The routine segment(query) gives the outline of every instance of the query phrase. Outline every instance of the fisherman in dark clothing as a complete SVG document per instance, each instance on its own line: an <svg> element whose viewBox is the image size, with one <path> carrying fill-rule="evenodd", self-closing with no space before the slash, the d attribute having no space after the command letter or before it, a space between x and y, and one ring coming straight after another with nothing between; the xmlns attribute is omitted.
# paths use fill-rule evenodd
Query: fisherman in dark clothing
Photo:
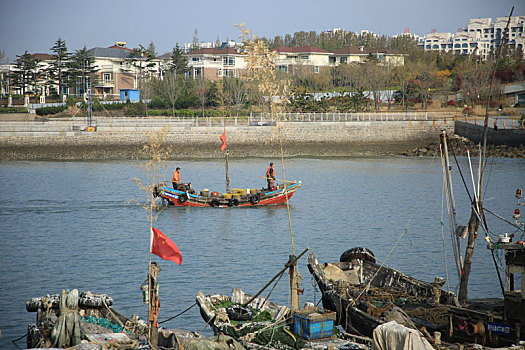
<svg viewBox="0 0 525 350"><path fill-rule="evenodd" d="M268 186L268 190L270 190L270 191L274 189L275 173L273 166L273 163L268 164L270 165L266 173L266 177Z"/></svg>

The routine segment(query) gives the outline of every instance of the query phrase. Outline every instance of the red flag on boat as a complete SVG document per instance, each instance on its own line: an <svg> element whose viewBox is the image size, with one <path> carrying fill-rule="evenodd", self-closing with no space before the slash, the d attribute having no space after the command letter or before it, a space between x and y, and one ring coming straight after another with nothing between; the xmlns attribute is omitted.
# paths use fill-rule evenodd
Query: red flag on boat
<svg viewBox="0 0 525 350"><path fill-rule="evenodd" d="M165 260L170 260L180 265L181 265L182 261L182 257L180 251L174 242L170 240L167 236L157 229L152 227L152 232L151 253L156 255Z"/></svg>
<svg viewBox="0 0 525 350"><path fill-rule="evenodd" d="M224 151L225 150L227 145L226 144L226 133L224 128L224 131L222 135L221 134L220 138L222 142L221 151Z"/></svg>

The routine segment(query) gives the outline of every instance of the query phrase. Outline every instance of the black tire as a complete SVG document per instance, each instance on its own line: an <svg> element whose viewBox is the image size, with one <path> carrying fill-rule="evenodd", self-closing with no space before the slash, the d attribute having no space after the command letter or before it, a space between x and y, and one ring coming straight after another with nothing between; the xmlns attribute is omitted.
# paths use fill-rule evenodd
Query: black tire
<svg viewBox="0 0 525 350"><path fill-rule="evenodd" d="M220 204L218 200L214 199L210 202L210 206L213 207L219 207Z"/></svg>
<svg viewBox="0 0 525 350"><path fill-rule="evenodd" d="M234 198L232 198L228 200L228 206L232 207L233 206L237 206L239 203L238 199Z"/></svg>
<svg viewBox="0 0 525 350"><path fill-rule="evenodd" d="M232 305L227 308L227 313L230 320L239 321L248 321L252 319L253 317L253 312L249 309L245 307L243 307L239 305L235 305L235 306Z"/></svg>
<svg viewBox="0 0 525 350"><path fill-rule="evenodd" d="M253 204L258 204L260 201L260 196L257 194L250 196L250 202Z"/></svg>
<svg viewBox="0 0 525 350"><path fill-rule="evenodd" d="M360 247L354 247L356 248L349 249L343 253L340 257L340 262L348 262L352 260L357 259L366 260L373 263L376 261L373 252L366 248Z"/></svg>
<svg viewBox="0 0 525 350"><path fill-rule="evenodd" d="M186 194L182 194L178 196L178 200L182 203L184 203L188 200L188 196Z"/></svg>
<svg viewBox="0 0 525 350"><path fill-rule="evenodd" d="M158 187L156 186L154 186L153 193L153 195L155 198L159 196Z"/></svg>
<svg viewBox="0 0 525 350"><path fill-rule="evenodd" d="M178 184L176 189L179 191L183 191L184 192L188 190L186 189L188 189L186 185L182 184Z"/></svg>

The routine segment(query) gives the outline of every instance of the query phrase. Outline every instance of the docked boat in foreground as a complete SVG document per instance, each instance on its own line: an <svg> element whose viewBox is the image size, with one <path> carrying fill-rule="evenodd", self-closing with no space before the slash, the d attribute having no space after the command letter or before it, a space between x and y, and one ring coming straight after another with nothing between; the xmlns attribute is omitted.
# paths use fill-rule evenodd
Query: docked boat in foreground
<svg viewBox="0 0 525 350"><path fill-rule="evenodd" d="M175 189L167 187L166 183L161 183L154 187L154 196L159 197L165 200L170 204L182 207L231 207L260 206L275 205L285 203L299 188L302 184L301 180L292 182L287 182L287 185L279 184L270 191L266 188L260 189L234 189L227 193L211 192L205 189L198 193L187 184Z"/></svg>
<svg viewBox="0 0 525 350"><path fill-rule="evenodd" d="M237 340L247 349L270 349L293 350L302 348L323 350L330 349L341 349L350 350L367 349L370 344L363 338L357 339L351 335L339 332L334 326L335 313L318 308L302 309L292 313L289 307L276 304L263 297L255 298L235 288L230 296L216 294L207 296L200 290L195 298L204 321L212 327L216 334L225 334ZM360 340L359 344L356 340Z"/></svg>
<svg viewBox="0 0 525 350"><path fill-rule="evenodd" d="M511 347L525 341L525 332L522 331L525 320L525 293L521 290L514 290L514 273L525 273L525 244L496 244L490 243L488 249L504 249L507 268L504 299L484 299L468 300L460 307L455 294L441 289L443 284L440 278L431 283L425 282L406 275L389 267L377 264L372 253L367 248L355 248L347 251L340 257L340 262L320 264L312 252L308 257L308 267L321 291L323 308L337 312L337 320L348 332L371 337L377 326L393 320L407 327L420 330L435 346L442 342L475 344L494 347L509 347L522 350L523 346ZM522 281L522 290L525 285Z"/></svg>

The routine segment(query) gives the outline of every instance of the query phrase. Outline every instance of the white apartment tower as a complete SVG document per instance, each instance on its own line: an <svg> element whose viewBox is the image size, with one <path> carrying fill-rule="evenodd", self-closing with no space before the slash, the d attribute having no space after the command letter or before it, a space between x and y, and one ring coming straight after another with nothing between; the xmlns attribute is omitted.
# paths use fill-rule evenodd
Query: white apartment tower
<svg viewBox="0 0 525 350"><path fill-rule="evenodd" d="M439 33L433 32L425 35L423 44L426 51L438 51L453 52L457 54L467 55L474 54L486 59L489 54L495 51L503 42L510 49L524 53L525 45L524 46L525 38L524 28L525 22L525 16L516 16L511 18L508 30L504 38L505 28L509 17L497 17L495 21L490 18L484 18L470 19L467 27L460 30L455 34L449 33Z"/></svg>

